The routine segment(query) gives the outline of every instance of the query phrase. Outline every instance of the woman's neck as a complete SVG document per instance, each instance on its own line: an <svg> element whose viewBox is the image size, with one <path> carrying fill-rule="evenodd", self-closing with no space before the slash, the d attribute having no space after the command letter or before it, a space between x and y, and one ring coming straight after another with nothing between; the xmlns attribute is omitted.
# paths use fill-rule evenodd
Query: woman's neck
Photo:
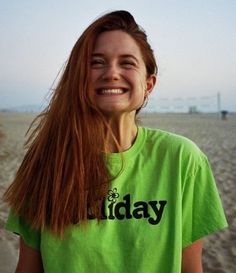
<svg viewBox="0 0 236 273"><path fill-rule="evenodd" d="M107 130L106 141L107 145L106 150L106 152L110 153L121 152L126 150L130 148L133 144L136 138L137 134L137 126L135 122L135 117L132 115L123 115L118 117L114 117L107 119L109 125L112 131L112 133L108 131Z"/></svg>

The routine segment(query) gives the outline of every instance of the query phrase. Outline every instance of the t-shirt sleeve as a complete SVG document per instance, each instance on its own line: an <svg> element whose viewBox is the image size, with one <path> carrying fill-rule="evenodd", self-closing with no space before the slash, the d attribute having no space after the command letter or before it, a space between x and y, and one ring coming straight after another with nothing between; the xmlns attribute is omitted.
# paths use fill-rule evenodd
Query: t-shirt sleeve
<svg viewBox="0 0 236 273"><path fill-rule="evenodd" d="M27 246L31 247L36 250L40 250L40 238L41 236L39 231L32 228L31 228L29 224L25 222L25 221L22 217L15 214L14 213L12 210L10 210L7 221L5 227L6 230L11 231L21 236L21 237Z"/></svg>
<svg viewBox="0 0 236 273"><path fill-rule="evenodd" d="M201 155L195 167L195 172L193 173L186 179L182 195L182 246L183 248L191 244L195 241L207 235L215 232L226 227L227 227L227 223L221 201L212 172L211 168L209 164L208 160L205 155Z"/></svg>

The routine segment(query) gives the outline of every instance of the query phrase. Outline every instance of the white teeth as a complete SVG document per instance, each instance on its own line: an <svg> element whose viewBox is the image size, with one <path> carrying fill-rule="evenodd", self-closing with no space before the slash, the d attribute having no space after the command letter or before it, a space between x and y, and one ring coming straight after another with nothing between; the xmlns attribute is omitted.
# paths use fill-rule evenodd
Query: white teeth
<svg viewBox="0 0 236 273"><path fill-rule="evenodd" d="M100 94L122 94L124 91L121 89L102 89L100 92Z"/></svg>

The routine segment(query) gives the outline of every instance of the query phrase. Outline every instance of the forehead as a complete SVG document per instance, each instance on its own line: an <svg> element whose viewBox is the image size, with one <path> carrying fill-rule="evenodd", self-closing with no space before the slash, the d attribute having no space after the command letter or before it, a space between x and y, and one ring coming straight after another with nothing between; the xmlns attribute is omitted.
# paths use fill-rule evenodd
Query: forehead
<svg viewBox="0 0 236 273"><path fill-rule="evenodd" d="M112 31L107 31L100 34L96 39L93 51L95 53L103 53L110 54L114 53L118 55L121 54L125 54L134 55L137 57L142 58L140 49L136 41L127 33L123 31L119 30L116 30Z"/></svg>

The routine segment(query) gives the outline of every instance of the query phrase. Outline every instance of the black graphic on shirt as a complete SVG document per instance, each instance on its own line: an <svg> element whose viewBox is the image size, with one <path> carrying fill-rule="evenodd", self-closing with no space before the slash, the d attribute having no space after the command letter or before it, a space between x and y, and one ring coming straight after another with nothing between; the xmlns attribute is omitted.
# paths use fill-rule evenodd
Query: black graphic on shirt
<svg viewBox="0 0 236 273"><path fill-rule="evenodd" d="M131 194L127 194L123 196L123 200L118 202L120 196L118 192L116 187L112 190L108 190L108 197L107 195L108 205L104 199L102 206L102 220L112 220L137 219L147 219L148 223L152 225L157 225L161 221L163 214L167 202L166 200L162 200L156 201L158 200L148 201L138 201L134 202L131 197ZM93 215L89 214L87 219L94 219Z"/></svg>

